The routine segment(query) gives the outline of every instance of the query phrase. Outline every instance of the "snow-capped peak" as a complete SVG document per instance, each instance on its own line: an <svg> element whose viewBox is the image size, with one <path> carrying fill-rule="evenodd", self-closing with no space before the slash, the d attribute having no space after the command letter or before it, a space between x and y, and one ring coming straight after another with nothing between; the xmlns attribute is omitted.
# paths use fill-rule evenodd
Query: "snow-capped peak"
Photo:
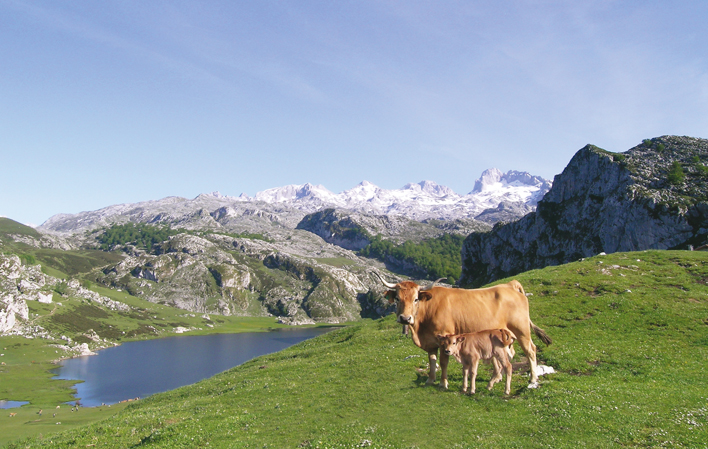
<svg viewBox="0 0 708 449"><path fill-rule="evenodd" d="M305 198L315 198L319 197L326 198L333 196L334 194L321 185L315 185L308 183L302 185L289 185L277 188L273 188L260 192L255 195L255 200L271 203L280 203L293 201Z"/></svg>
<svg viewBox="0 0 708 449"><path fill-rule="evenodd" d="M456 193L450 188L428 180L406 184L403 188L390 190L383 189L368 181L363 181L351 189L335 194L320 185L307 184L301 185L289 185L258 192L253 199L243 195L239 197L240 201L260 201L284 204L310 213L328 207L342 208L360 212L382 215L392 214L406 216L413 219L437 218L444 219L467 218L474 217L489 208L495 208L501 203L522 203L532 208L550 188L551 182L524 172L509 171L505 174L494 167L484 171L469 194L463 196Z"/></svg>

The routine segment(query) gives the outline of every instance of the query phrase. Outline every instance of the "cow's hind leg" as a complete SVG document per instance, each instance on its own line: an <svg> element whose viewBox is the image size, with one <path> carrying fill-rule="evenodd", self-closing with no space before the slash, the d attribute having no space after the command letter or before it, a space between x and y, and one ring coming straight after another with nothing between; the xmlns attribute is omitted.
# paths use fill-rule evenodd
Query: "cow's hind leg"
<svg viewBox="0 0 708 449"><path fill-rule="evenodd" d="M536 354L536 347L532 341L529 334L518 336L518 341L528 359L530 367L530 382L529 387L535 388L538 382L538 378L536 370L537 365Z"/></svg>
<svg viewBox="0 0 708 449"><path fill-rule="evenodd" d="M427 382L426 380L426 385L432 385L436 381L437 357L437 350L428 353L429 357L429 376Z"/></svg>

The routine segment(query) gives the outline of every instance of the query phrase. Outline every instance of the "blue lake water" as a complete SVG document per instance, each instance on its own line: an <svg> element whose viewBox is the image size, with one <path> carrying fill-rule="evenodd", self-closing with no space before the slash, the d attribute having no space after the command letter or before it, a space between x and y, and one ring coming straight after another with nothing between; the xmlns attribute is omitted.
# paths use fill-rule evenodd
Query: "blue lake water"
<svg viewBox="0 0 708 449"><path fill-rule="evenodd" d="M30 403L26 401L14 401L0 400L0 409L6 409L19 407L25 404L26 404Z"/></svg>
<svg viewBox="0 0 708 449"><path fill-rule="evenodd" d="M124 343L120 346L100 350L96 356L86 356L65 360L57 370L57 379L84 380L76 386L77 392L76 397L83 406L97 406L103 404L113 404L127 399L142 398L155 393L166 391L197 382L262 355L279 351L300 342L332 330L331 328L308 328L304 329L290 329L267 332L230 334L217 334L201 336L182 336Z"/></svg>

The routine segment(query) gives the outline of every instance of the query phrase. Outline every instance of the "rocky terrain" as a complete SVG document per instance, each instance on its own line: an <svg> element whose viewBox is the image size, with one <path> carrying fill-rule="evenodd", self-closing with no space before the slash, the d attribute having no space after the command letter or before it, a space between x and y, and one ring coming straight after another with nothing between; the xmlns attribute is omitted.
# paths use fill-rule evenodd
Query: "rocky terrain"
<svg viewBox="0 0 708 449"><path fill-rule="evenodd" d="M665 136L649 140L623 153L613 153L588 145L577 152L563 172L555 177L552 188L537 205L537 210L512 223L498 223L489 233L473 233L466 240L462 248L463 271L459 284L477 286L531 269L560 264L596 254L649 249L684 249L705 244L708 238L708 140L688 137Z"/></svg>
<svg viewBox="0 0 708 449"><path fill-rule="evenodd" d="M193 311L233 315L261 316L270 314L281 317L282 321L294 323L339 322L357 319L368 312L374 315L383 313L386 305L366 293L377 289L376 278L370 276L369 271L378 269L375 262L357 257L354 253L326 243L309 232L293 230L282 242L274 243L258 239L238 238L215 233L198 236L184 233L173 236L157 248L154 254L136 250L131 251L123 261L93 274L90 279L101 284L126 290L134 295L156 303L170 305Z"/></svg>

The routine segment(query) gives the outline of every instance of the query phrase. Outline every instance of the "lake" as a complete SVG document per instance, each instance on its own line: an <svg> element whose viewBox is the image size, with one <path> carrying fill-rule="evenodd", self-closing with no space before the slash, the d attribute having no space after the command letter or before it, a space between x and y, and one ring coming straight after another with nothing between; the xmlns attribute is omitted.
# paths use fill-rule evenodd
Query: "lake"
<svg viewBox="0 0 708 449"><path fill-rule="evenodd" d="M155 393L171 390L207 378L259 356L279 351L300 342L330 331L333 328L299 328L253 333L217 334L198 336L181 336L123 343L119 346L100 350L97 355L79 357L62 361L55 378L85 381L76 385L77 392L76 397L83 406L98 406L102 404L113 404L127 399L142 398Z"/></svg>

